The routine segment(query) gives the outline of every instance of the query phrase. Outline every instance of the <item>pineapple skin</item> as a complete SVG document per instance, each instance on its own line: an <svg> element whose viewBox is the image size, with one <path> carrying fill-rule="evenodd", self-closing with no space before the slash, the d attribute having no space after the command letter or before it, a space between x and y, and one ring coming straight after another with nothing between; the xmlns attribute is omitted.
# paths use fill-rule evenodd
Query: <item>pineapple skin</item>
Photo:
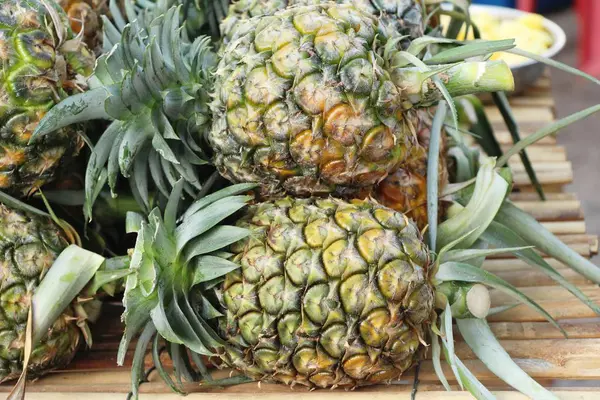
<svg viewBox="0 0 600 400"><path fill-rule="evenodd" d="M0 189L15 196L26 196L53 178L59 167L75 156L83 145L79 132L82 127L74 126L64 128L33 142L29 142L34 129L47 110L67 96L80 92L84 77L91 73L94 63L94 57L84 45L72 40L74 36L63 11L52 1L45 3L53 8L59 20L59 27L55 27L49 12L40 0L7 0L0 3L0 60L2 64L0 71Z"/></svg>
<svg viewBox="0 0 600 400"><path fill-rule="evenodd" d="M415 38L423 35L422 9L418 1L412 0L332 0L338 4L351 4L363 11L379 17L381 23L388 30L399 33L409 35ZM230 5L228 14L221 24L221 31L225 41L229 41L235 33L236 24L249 18L260 16L267 16L291 6L305 6L321 4L324 0L237 0Z"/></svg>
<svg viewBox="0 0 600 400"><path fill-rule="evenodd" d="M0 257L0 382L18 378L22 371L22 364L25 341L25 335L30 299L41 280L59 254L68 244L61 230L48 218L25 213L0 204L0 245L3 250ZM80 342L80 332L73 317L73 311L70 307L54 322L47 335L33 348L28 369L28 378L33 379L42 375L53 369L64 367L73 359Z"/></svg>
<svg viewBox="0 0 600 400"><path fill-rule="evenodd" d="M218 295L225 313L219 322L220 334L227 343L221 356L225 363L258 380L300 384L312 387L353 387L391 381L398 378L421 358L425 348L425 333L433 314L434 290L429 278L429 254L417 229L403 214L369 201L346 202L338 199L298 199L287 197L280 200L253 205L237 225L252 230L250 237L232 247L233 259L241 268L227 275Z"/></svg>
<svg viewBox="0 0 600 400"><path fill-rule="evenodd" d="M414 134L418 118L415 110L405 110L398 99L398 89L383 75L379 74L372 59L371 46L376 35L382 36L376 18L352 5L329 5L325 7L294 7L267 17L250 19L236 29L236 38L221 50L222 57L216 76L213 113L216 117L208 139L215 153L214 162L222 176L234 182L260 182L264 198L285 193L300 196L332 194L351 197L360 189L374 186L401 166L417 143Z"/></svg>
<svg viewBox="0 0 600 400"><path fill-rule="evenodd" d="M432 119L429 114L430 110L418 110L419 116L417 128L417 137L418 145L413 147L406 163L387 177L372 190L367 193L380 203L395 210L403 212L416 223L421 230L428 225L427 202L427 166ZM449 175L447 160L447 139L446 132L441 133L440 154L438 168L438 186L440 194L448 183ZM439 217L443 217L445 209L441 206Z"/></svg>

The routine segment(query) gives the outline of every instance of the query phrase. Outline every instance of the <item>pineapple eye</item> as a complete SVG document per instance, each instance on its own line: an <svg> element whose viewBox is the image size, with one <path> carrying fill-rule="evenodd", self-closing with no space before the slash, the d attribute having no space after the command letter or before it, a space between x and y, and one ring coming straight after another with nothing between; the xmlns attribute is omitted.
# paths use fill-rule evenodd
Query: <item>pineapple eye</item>
<svg viewBox="0 0 600 400"><path fill-rule="evenodd" d="M15 47L25 63L35 66L42 70L50 69L54 63L55 57L55 51L52 45L49 44L47 35L43 32L36 29L35 31L25 32L18 35L15 41Z"/></svg>

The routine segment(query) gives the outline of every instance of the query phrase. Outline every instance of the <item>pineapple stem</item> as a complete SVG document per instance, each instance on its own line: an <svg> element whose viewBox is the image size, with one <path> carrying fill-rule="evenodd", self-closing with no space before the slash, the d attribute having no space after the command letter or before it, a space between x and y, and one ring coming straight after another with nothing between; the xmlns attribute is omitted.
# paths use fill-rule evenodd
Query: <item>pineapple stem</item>
<svg viewBox="0 0 600 400"><path fill-rule="evenodd" d="M438 76L452 97L485 92L510 91L514 90L514 80L511 70L504 61L476 61L460 63L448 68L442 66L428 70L418 67L405 67L394 70L391 75L394 82L401 90L404 96L413 106L422 107L427 107L443 99L443 94L435 84L432 76ZM440 72L432 74L436 70Z"/></svg>
<svg viewBox="0 0 600 400"><path fill-rule="evenodd" d="M474 284L471 288L467 293L466 298L466 305L468 310L474 317L479 318L485 318L489 312L491 304L491 300L489 290L484 285L480 284Z"/></svg>
<svg viewBox="0 0 600 400"><path fill-rule="evenodd" d="M491 305L491 300L488 288L482 284L457 281L449 281L443 283L437 287L436 300L436 307L441 309L445 308L446 301L450 303L453 318L484 318L488 315Z"/></svg>

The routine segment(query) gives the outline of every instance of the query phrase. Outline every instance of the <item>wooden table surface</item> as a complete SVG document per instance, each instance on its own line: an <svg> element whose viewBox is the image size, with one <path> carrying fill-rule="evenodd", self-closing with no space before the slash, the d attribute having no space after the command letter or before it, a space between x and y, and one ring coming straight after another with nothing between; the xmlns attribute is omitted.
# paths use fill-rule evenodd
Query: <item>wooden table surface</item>
<svg viewBox="0 0 600 400"><path fill-rule="evenodd" d="M517 286L535 300L560 322L569 335L567 340L540 315L523 304L489 318L492 329L507 351L524 370L543 384L554 389L559 398L567 400L600 400L600 319L576 298L547 277L523 262L508 255L488 259L483 267ZM564 147L557 144L555 138L549 137L529 148L528 152L548 196L547 202L539 201L517 156L511 160L517 191L511 195L512 200L531 214L580 254L590 257L598 252L598 238L587 233L580 202L576 194L565 192L562 188L575 178ZM29 385L27 400L60 400L64 399L101 400L124 399L130 388L129 369L116 367L116 351L122 331L118 317L121 311L119 306L109 304L105 309L104 319L94 327L94 347L78 355L67 371L57 371ZM303 399L332 399L341 392L319 390L310 392L298 387L291 389L282 385L258 385L253 383L223 389L203 388L196 384L186 386L192 392L187 399L257 399L266 400L286 398ZM554 103L550 91L550 78L544 77L524 95L511 99L515 114L525 136L554 120ZM497 394L498 399L527 399L522 395L511 391L479 362L458 335L456 353L474 374ZM343 393L345 399L396 400L409 399L413 376L409 374L399 384L367 388ZM430 361L424 361L420 373L419 400L459 400L472 398L467 392L447 392L439 385ZM550 264L600 305L600 288L555 260L547 259ZM170 392L154 372L141 387L142 400L159 399L164 400L180 398ZM497 110L490 107L488 114L505 151L511 144L511 139ZM492 290L493 307L513 302L504 294ZM0 385L0 392L8 392L12 385ZM448 368L445 375L450 379L454 376Z"/></svg>

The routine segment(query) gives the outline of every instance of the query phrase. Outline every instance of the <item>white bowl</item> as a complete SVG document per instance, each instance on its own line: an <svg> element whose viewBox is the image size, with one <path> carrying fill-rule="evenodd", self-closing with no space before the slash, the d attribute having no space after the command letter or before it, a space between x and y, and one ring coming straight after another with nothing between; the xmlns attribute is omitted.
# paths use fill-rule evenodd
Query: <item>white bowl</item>
<svg viewBox="0 0 600 400"><path fill-rule="evenodd" d="M523 61L510 65L515 81L515 91L512 93L519 93L521 92L540 78L544 71L544 64L538 62L530 59L524 59ZM543 27L549 32L553 40L552 46L540 55L547 58L552 58L562 50L566 43L566 35L563 29L553 21L543 18ZM472 5L469 10L473 14L484 12L501 19L516 19L529 13L523 11L505 7L486 5Z"/></svg>

